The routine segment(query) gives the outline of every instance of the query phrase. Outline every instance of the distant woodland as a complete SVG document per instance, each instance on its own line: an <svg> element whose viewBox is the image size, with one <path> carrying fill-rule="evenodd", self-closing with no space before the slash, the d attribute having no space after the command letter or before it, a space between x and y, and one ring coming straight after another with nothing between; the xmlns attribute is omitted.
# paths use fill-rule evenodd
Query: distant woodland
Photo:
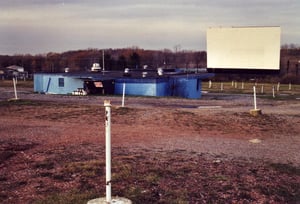
<svg viewBox="0 0 300 204"><path fill-rule="evenodd" d="M124 70L125 68L136 69L143 69L145 66L150 69L155 69L159 67L166 68L205 68L207 65L207 58L206 51L197 51L181 50L179 46L175 46L173 50L166 49L162 50L147 50L136 47L117 49L107 49L103 50L97 49L91 49L70 51L59 53L50 52L46 54L30 55L31 54L21 55L0 55L0 68L4 68L13 65L22 66L30 74L38 72L64 72L65 68L69 68L70 72L83 71L91 70L90 69L94 63L99 63L102 68L103 66L103 56L105 70ZM274 79L284 82L289 82L300 83L300 48L295 46L290 46L286 45L281 47L280 72L280 76L262 76L271 80ZM222 74L217 76L221 79L227 80L233 77L238 78L242 76L238 75L228 75Z"/></svg>
<svg viewBox="0 0 300 204"><path fill-rule="evenodd" d="M23 66L28 73L43 72L63 72L67 66L72 71L85 71L90 69L94 63L99 63L102 68L103 66L103 56L104 58L104 64L105 70L124 70L125 68L136 69L142 69L145 65L149 68L168 67L186 67L190 68L199 67L206 67L206 52L202 51L172 51L167 49L161 50L146 50L135 47L129 47L131 48L115 49L107 49L103 50L97 49L93 49L70 51L62 53L55 53L51 52L46 54L34 55L28 55L0 56L0 67L5 67L13 65Z"/></svg>

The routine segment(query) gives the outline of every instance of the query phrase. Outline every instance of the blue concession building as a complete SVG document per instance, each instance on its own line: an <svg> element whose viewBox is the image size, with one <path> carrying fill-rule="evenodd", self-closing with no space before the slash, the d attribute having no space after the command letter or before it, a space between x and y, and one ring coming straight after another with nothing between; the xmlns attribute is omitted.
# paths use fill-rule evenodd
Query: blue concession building
<svg viewBox="0 0 300 204"><path fill-rule="evenodd" d="M102 72L68 73L38 73L34 74L34 91L40 93L63 94L71 94L81 89L86 94L108 94L112 95L114 94L119 95L123 93L123 86L125 85L125 91L126 95L143 96L155 96L159 97L170 96L180 97L193 99L197 99L201 97L201 85L202 80L213 76L213 74L207 73L194 73L172 72L162 74L158 74L155 70L133 70L125 74L122 72L112 72L108 71Z"/></svg>

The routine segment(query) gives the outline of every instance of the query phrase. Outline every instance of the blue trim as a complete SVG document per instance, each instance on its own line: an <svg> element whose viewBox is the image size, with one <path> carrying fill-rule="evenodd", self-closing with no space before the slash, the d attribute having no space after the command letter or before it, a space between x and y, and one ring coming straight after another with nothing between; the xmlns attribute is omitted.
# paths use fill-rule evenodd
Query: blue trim
<svg viewBox="0 0 300 204"><path fill-rule="evenodd" d="M168 78L120 78L115 80L116 83L155 83L168 82Z"/></svg>

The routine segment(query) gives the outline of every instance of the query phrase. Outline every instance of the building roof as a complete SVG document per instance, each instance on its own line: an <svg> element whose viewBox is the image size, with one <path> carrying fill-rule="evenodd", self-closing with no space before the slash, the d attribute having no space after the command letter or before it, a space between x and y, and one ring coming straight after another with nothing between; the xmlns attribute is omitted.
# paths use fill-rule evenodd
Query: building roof
<svg viewBox="0 0 300 204"><path fill-rule="evenodd" d="M20 72L24 72L24 67L23 67L16 65L12 65L5 68L7 69Z"/></svg>
<svg viewBox="0 0 300 204"><path fill-rule="evenodd" d="M53 75L58 76L56 75L75 78L93 81L104 80L114 80L118 79L118 80L122 79L126 80L133 79L158 79L171 78L169 77L176 78L181 78L185 77L190 79L191 78L195 78L202 79L209 78L214 76L214 74L210 73L188 73L179 71L175 71L165 72L161 75L157 74L157 70L143 69L136 69L132 70L129 70L129 72L125 73L121 71L111 71L89 72L77 72L55 73L35 73L38 74L44 74Z"/></svg>

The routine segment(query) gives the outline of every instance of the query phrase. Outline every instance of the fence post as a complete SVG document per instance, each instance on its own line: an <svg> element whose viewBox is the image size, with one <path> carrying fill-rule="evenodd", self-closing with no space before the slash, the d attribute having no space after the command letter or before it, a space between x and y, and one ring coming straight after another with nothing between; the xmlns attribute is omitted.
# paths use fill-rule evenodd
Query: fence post
<svg viewBox="0 0 300 204"><path fill-rule="evenodd" d="M250 110L250 114L254 116L257 116L262 114L262 111L259 109L257 109L256 96L256 88L257 87L253 86L253 90L254 104L254 109L252 109Z"/></svg>
<svg viewBox="0 0 300 204"><path fill-rule="evenodd" d="M213 81L209 80L209 89L213 88L212 87L212 82Z"/></svg>

